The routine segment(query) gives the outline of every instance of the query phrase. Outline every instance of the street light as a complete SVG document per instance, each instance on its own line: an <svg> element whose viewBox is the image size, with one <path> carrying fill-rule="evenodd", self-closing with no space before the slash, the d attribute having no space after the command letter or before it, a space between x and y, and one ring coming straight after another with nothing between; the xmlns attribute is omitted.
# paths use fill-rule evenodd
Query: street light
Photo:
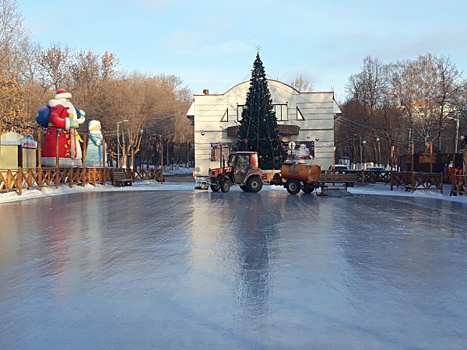
<svg viewBox="0 0 467 350"><path fill-rule="evenodd" d="M459 117L457 118L446 116L445 118L449 120L457 121L456 122L456 129L455 144L455 148L457 154L458 141L459 127Z"/></svg>
<svg viewBox="0 0 467 350"><path fill-rule="evenodd" d="M120 166L119 147L120 143L119 134L119 127L120 123L127 122L129 122L129 120L123 120L118 122L117 123L117 168L121 167Z"/></svg>
<svg viewBox="0 0 467 350"><path fill-rule="evenodd" d="M366 141L364 140L362 141L361 141L360 150L360 158L361 168L363 171L363 165L364 159L363 161L364 146L366 145ZM360 135L360 141L361 139L361 137Z"/></svg>
<svg viewBox="0 0 467 350"><path fill-rule="evenodd" d="M380 139L379 137L376 137L377 146L378 154L378 165L381 165L381 154Z"/></svg>

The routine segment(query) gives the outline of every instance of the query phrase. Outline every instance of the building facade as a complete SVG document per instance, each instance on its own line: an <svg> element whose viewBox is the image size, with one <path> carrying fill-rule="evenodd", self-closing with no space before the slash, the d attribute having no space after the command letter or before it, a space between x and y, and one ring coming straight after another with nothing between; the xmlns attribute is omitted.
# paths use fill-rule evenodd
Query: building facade
<svg viewBox="0 0 467 350"><path fill-rule="evenodd" d="M333 164L334 150L334 120L341 112L335 100L333 92L300 92L290 86L279 81L267 79L273 106L276 113L281 140L284 144L288 157L302 163L319 165L322 169L326 169ZM208 176L209 169L219 167L222 163L222 154L226 160L232 146L236 144L238 127L250 85L250 81L246 81L235 86L223 94L209 94L209 90L204 90L202 95L195 95L187 117L191 120L194 127L195 157L195 178L199 181Z"/></svg>

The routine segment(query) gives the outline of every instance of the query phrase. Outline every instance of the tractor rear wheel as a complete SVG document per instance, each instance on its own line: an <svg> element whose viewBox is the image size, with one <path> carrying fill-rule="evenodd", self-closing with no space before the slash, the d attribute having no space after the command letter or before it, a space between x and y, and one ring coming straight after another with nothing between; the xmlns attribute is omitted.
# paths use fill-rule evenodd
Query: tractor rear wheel
<svg viewBox="0 0 467 350"><path fill-rule="evenodd" d="M221 181L220 188L223 193L227 193L230 189L231 185L231 183L229 179L223 179L225 180Z"/></svg>
<svg viewBox="0 0 467 350"><path fill-rule="evenodd" d="M248 189L246 185L240 185L240 188L243 190L241 191L248 192Z"/></svg>
<svg viewBox="0 0 467 350"><path fill-rule="evenodd" d="M292 179L288 180L285 186L287 190L290 194L297 194L300 190L301 189L300 182L296 179Z"/></svg>
<svg viewBox="0 0 467 350"><path fill-rule="evenodd" d="M259 192L262 188L263 184L261 179L260 178L255 176L256 177L250 177L247 182L246 185L249 192Z"/></svg>
<svg viewBox="0 0 467 350"><path fill-rule="evenodd" d="M310 185L305 185L302 189L303 192L307 194L309 194L313 192L314 191L314 187Z"/></svg>

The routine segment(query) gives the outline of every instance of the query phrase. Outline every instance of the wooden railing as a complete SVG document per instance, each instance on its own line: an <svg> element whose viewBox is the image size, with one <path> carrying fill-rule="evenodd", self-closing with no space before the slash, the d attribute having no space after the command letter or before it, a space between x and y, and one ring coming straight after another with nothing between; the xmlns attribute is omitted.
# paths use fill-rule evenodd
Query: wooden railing
<svg viewBox="0 0 467 350"><path fill-rule="evenodd" d="M356 182L362 184L362 186L367 183L372 183L381 182L388 183L390 180L390 175L391 171L380 171L358 170L347 170L345 171L336 171L335 173L355 174L356 178Z"/></svg>
<svg viewBox="0 0 467 350"><path fill-rule="evenodd" d="M84 186L88 184L95 186L98 184L105 185L112 183L115 170L117 169L111 168L56 168L43 168L36 168L0 169L0 192L17 191L21 196L23 189L37 188L41 191L43 187L53 187L58 188L59 184L68 184L70 188L74 185L79 185ZM135 179L134 171L127 169L128 177Z"/></svg>
<svg viewBox="0 0 467 350"><path fill-rule="evenodd" d="M424 189L439 189L442 194L443 192L443 173L428 173L406 172L391 172L391 192L394 186L398 187L403 185L407 191L413 191Z"/></svg>
<svg viewBox="0 0 467 350"><path fill-rule="evenodd" d="M451 194L452 195L456 196L457 195L467 195L467 176L465 175L453 175L452 189Z"/></svg>
<svg viewBox="0 0 467 350"><path fill-rule="evenodd" d="M115 171L124 171L127 178L135 180L161 180L161 169L120 169L99 167L87 168L52 168L42 167L36 168L0 169L0 192L17 191L21 196L23 189L37 188L41 191L43 187L53 187L58 188L59 184L68 184L70 188L74 185L79 185L84 186L88 184L95 186L98 184L105 185L113 182Z"/></svg>
<svg viewBox="0 0 467 350"><path fill-rule="evenodd" d="M161 170L159 169L150 168L144 169L145 168L138 169L138 168L134 170L134 179L145 180L152 180L161 181Z"/></svg>

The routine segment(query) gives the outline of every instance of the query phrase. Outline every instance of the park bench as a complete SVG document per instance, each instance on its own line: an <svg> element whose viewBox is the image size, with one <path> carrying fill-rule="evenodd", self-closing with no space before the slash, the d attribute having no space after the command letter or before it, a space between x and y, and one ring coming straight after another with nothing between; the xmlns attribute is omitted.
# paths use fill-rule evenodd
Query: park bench
<svg viewBox="0 0 467 350"><path fill-rule="evenodd" d="M116 186L120 187L125 186L132 186L133 181L134 180L130 178L126 178L126 173L122 171L115 171L113 174L113 185Z"/></svg>
<svg viewBox="0 0 467 350"><path fill-rule="evenodd" d="M322 184L322 187L325 186L325 183L345 183L346 187L351 186L352 186L358 181L357 176L356 174L352 173L322 173L319 182L323 183Z"/></svg>

